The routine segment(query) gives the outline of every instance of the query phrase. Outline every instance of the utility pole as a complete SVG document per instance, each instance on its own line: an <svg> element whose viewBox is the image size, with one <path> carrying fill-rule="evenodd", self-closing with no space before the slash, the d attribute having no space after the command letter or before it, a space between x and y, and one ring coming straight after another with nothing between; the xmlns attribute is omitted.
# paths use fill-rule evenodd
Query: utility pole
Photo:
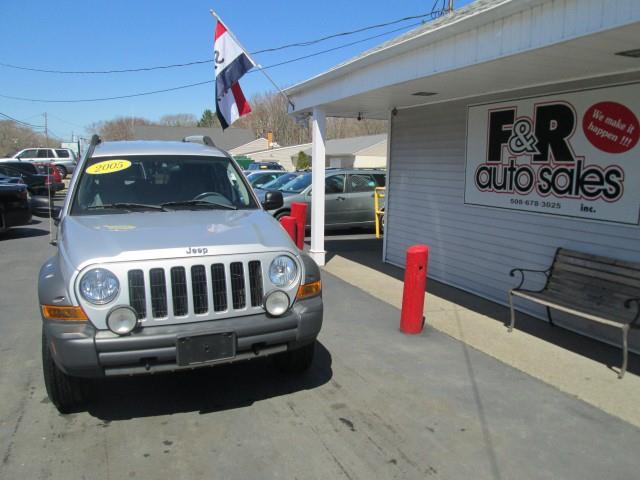
<svg viewBox="0 0 640 480"><path fill-rule="evenodd" d="M46 145L44 146L48 147L49 145L48 127L47 118L47 114L45 111L44 116L44 125L46 141Z"/></svg>
<svg viewBox="0 0 640 480"><path fill-rule="evenodd" d="M452 12L454 8L453 4L453 0L448 0L448 3L447 12L450 13Z"/></svg>

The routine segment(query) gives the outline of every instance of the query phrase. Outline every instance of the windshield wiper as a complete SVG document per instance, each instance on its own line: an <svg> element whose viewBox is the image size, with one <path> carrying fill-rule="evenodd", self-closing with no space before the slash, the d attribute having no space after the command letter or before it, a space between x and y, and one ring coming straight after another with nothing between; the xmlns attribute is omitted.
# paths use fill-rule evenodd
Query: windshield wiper
<svg viewBox="0 0 640 480"><path fill-rule="evenodd" d="M236 206L232 205L209 201L203 200L188 200L184 201L178 201L168 202L161 204L161 208L170 207L194 207L215 208L219 208L219 207L232 210L237 210Z"/></svg>
<svg viewBox="0 0 640 480"><path fill-rule="evenodd" d="M114 203L108 204L91 206L87 207L87 210L102 209L115 209L130 210L141 209L157 211L166 211L163 206L153 205L149 204L133 203L117 202L119 203Z"/></svg>

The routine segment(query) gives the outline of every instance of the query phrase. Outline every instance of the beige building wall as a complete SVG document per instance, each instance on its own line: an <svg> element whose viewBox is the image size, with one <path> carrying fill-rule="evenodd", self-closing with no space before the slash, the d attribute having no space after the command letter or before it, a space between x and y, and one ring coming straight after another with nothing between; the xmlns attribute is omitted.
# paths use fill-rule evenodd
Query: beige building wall
<svg viewBox="0 0 640 480"><path fill-rule="evenodd" d="M259 138L252 141L242 145L230 150L229 153L234 156L246 155L250 153L265 150L269 147L267 139L263 138Z"/></svg>
<svg viewBox="0 0 640 480"><path fill-rule="evenodd" d="M286 170L291 171L295 170L295 166L292 160L292 157L296 157L300 151L304 151L311 147L310 143L305 144L260 151L247 154L247 156L257 162L260 161L275 161L281 164Z"/></svg>
<svg viewBox="0 0 640 480"><path fill-rule="evenodd" d="M366 155L356 155L354 163L353 168L386 168L386 155L382 156Z"/></svg>

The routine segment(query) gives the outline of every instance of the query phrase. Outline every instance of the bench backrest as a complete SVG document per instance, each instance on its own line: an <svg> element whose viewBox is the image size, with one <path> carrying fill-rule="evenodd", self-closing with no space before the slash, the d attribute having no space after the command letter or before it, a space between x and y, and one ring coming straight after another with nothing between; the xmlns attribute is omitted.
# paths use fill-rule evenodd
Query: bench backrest
<svg viewBox="0 0 640 480"><path fill-rule="evenodd" d="M636 305L632 304L630 308L625 308L624 301L630 298L640 298L640 263L623 261L611 258L561 248L557 250L546 289L556 295L574 299L584 309L591 309L594 314L604 316L615 320L627 322L633 320L636 315Z"/></svg>

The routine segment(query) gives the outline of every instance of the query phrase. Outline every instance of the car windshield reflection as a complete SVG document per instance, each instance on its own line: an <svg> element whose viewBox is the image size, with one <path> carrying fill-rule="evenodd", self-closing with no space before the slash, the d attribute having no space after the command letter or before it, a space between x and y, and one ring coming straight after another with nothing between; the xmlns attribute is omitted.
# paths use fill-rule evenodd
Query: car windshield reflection
<svg viewBox="0 0 640 480"><path fill-rule="evenodd" d="M72 215L95 215L113 213L114 205L141 210L141 206L150 211L171 211L179 208L202 209L207 207L222 209L243 209L258 208L242 175L227 157L181 156L168 156L138 156L111 158L101 157L91 159L81 174L70 211ZM162 208L168 206L174 207L170 209Z"/></svg>

